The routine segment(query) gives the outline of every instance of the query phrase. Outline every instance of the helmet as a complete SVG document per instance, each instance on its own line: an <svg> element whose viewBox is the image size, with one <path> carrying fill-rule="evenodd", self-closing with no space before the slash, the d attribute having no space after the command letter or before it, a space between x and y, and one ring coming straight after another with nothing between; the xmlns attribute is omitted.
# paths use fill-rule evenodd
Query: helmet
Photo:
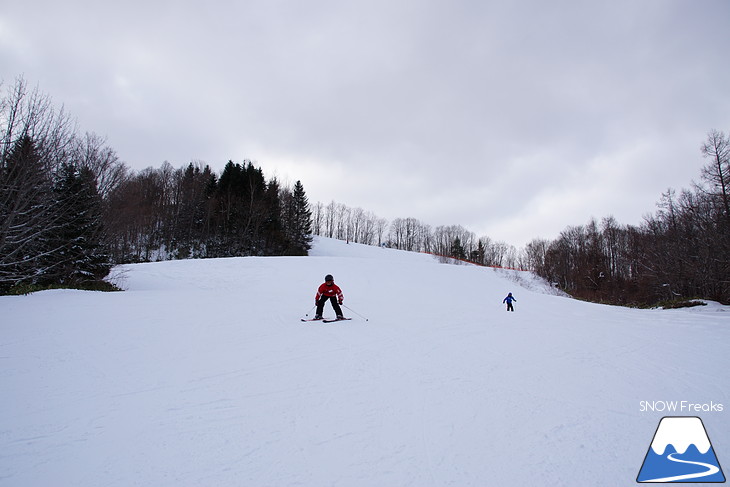
<svg viewBox="0 0 730 487"><path fill-rule="evenodd" d="M334 281L333 275L329 274L325 276L325 281Z"/></svg>

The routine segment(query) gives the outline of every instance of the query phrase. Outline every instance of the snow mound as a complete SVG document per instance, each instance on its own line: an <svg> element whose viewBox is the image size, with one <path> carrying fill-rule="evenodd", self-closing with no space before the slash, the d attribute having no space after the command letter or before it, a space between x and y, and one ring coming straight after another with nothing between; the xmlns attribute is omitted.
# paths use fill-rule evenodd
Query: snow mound
<svg viewBox="0 0 730 487"><path fill-rule="evenodd" d="M428 262L435 262L435 259L430 255L382 247L366 245L357 243L350 243L345 241L317 236L315 236L312 243L312 247L309 252L309 257L342 257L364 259L377 259L377 260L417 262L423 263Z"/></svg>

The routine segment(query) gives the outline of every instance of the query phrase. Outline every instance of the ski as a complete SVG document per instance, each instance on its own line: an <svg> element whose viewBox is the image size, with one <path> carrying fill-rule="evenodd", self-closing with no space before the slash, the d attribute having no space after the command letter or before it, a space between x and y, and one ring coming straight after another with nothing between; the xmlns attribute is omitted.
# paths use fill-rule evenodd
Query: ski
<svg viewBox="0 0 730 487"><path fill-rule="evenodd" d="M332 322L351 320L351 316L346 318L333 318L329 319L317 318L309 319L301 318L302 323L303 322L314 322L319 321L325 323L334 323Z"/></svg>

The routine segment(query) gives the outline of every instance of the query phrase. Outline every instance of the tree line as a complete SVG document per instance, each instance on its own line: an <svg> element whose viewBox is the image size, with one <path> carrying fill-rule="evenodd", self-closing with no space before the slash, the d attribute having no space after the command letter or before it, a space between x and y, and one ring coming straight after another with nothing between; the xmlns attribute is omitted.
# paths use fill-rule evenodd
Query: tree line
<svg viewBox="0 0 730 487"><path fill-rule="evenodd" d="M460 225L444 225L433 228L429 225L415 218L396 218L391 222L361 208L351 208L346 205L332 201L326 205L320 202L313 205L312 211L313 219L312 228L315 235L369 245L382 246L401 250L430 253L440 256L462 260L486 266L519 267L524 264L516 247L501 241L495 241L487 236L480 237Z"/></svg>
<svg viewBox="0 0 730 487"><path fill-rule="evenodd" d="M105 223L107 231L109 251L114 262L138 262L175 259L243 256L306 255L311 243L311 214L307 197L301 182L297 181L293 188L282 186L275 178L267 180L262 170L249 161L240 164L229 161L219 176L204 163L190 163L187 167L175 169L167 162L158 169L149 168L125 178L110 194L105 206Z"/></svg>
<svg viewBox="0 0 730 487"><path fill-rule="evenodd" d="M0 101L0 292L6 292L12 287L27 284L43 285L98 281L108 274L111 264L102 243L103 231L100 225L101 199L100 187L107 182L103 179L98 183L94 172L104 164L103 157L108 155L100 145L100 139L92 134L78 135L70 117L62 110L56 110L48 98L36 90L30 91L23 80L18 80Z"/></svg>
<svg viewBox="0 0 730 487"><path fill-rule="evenodd" d="M103 279L115 264L176 258L263 255L306 255L311 243L311 213L303 185L298 180L293 188L283 186L275 179L266 180L262 171L249 161L239 164L229 161L219 176L203 163L190 163L187 167L175 169L167 162L158 169L149 168L137 173L130 170L100 136L92 133L81 134L68 114L55 108L49 98L37 89L30 89L24 79L19 78L0 99L0 294L22 292L54 286L90 288L105 287Z"/></svg>
<svg viewBox="0 0 730 487"><path fill-rule="evenodd" d="M701 147L701 156L707 160L700 173L701 179L679 193L672 189L662 194L655 214L647 215L641 225L622 225L611 215L599 221L593 219L585 225L569 226L554 240L534 239L521 249L486 236L480 237L458 225L432 227L414 218L398 218L390 222L360 208L353 209L334 201L326 205L318 202L313 208L313 234L344 240L411 251L426 252L488 266L516 268L532 271L573 296L591 301L636 306L649 306L658 303L684 302L696 298L708 298L730 305L730 136L713 129Z"/></svg>
<svg viewBox="0 0 730 487"><path fill-rule="evenodd" d="M707 161L700 171L701 179L679 193L671 189L662 194L654 214L646 216L640 225L621 225L612 217L604 218L600 223L594 220L585 225L569 226L554 241L534 240L527 245L524 254L529 268L574 296L590 300L617 304L646 306L662 302L685 301L697 298L708 298L730 305L730 137L713 129L701 147L701 154Z"/></svg>
<svg viewBox="0 0 730 487"><path fill-rule="evenodd" d="M641 225L622 225L611 216L587 224L567 227L555 240L535 239L521 249L472 232L459 225L432 227L414 218L396 218L391 222L361 208L351 208L337 202L310 204L300 180L292 187L283 186L274 178L268 180L252 162L228 163L219 175L205 163L196 161L177 169L168 163L133 173L102 138L92 133L80 134L67 112L55 109L47 96L29 88L21 77L0 100L0 294L38 286L99 284L115 264L173 259L265 255L307 255L313 234L359 243L435 254L485 265L529 269L578 298L616 304L649 305L660 301L704 297L730 304L730 140L726 134L712 130L700 150L707 162L701 171L701 181L680 192L669 190L661 196L656 213L646 217Z"/></svg>

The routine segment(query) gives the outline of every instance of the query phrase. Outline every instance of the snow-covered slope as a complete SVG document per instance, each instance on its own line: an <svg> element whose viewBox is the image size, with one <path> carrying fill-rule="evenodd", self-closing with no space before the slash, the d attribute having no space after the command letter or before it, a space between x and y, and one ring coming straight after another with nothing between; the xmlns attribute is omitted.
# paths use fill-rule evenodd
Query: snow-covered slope
<svg viewBox="0 0 730 487"><path fill-rule="evenodd" d="M661 416L669 415L701 416L721 463L730 463L730 353L730 311L718 305L702 310L636 310L585 303L543 292L527 274L519 278L530 290L492 269L440 264L429 256L317 238L311 257L251 258L167 262L125 266L117 271L126 293L50 291L22 297L0 297L0 486L446 486L633 485ZM299 322L312 309L315 290L329 272L343 289L351 321L329 324ZM724 411L647 411L644 402L681 401L700 405L723 404ZM516 312L507 314L501 299L514 292Z"/></svg>

